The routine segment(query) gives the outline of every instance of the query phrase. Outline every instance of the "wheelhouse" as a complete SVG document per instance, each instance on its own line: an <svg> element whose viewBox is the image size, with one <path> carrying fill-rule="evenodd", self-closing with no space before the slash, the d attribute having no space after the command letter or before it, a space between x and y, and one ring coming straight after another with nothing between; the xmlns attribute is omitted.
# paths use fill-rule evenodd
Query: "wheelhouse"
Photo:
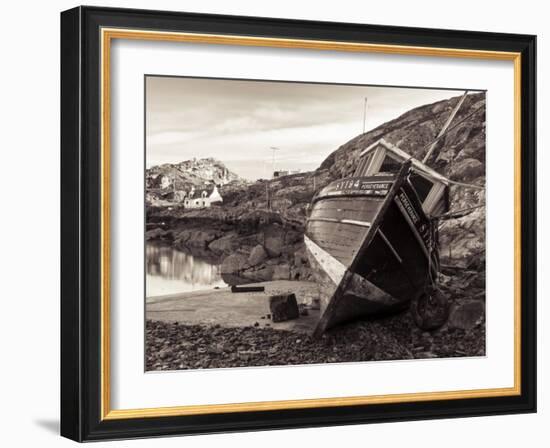
<svg viewBox="0 0 550 448"><path fill-rule="evenodd" d="M354 173L354 177L388 176L397 173L404 162L408 160L412 161L411 172L408 179L416 191L421 202L423 210L427 216L436 216L449 210L449 182L446 178L397 147L382 139L376 142L361 152L358 165Z"/></svg>

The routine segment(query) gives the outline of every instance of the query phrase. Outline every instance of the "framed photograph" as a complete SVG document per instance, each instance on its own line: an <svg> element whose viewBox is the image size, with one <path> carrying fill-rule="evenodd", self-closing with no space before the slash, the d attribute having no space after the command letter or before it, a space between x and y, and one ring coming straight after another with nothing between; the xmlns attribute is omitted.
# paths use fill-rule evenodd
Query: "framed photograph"
<svg viewBox="0 0 550 448"><path fill-rule="evenodd" d="M76 441L536 412L536 347L535 36L88 7L79 7L61 13L62 326L61 331L61 434Z"/></svg>

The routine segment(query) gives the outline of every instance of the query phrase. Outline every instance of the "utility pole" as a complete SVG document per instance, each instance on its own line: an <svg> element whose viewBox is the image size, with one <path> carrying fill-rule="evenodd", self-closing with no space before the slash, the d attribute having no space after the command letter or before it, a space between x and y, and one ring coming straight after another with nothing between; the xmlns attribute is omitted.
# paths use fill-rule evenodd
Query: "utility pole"
<svg viewBox="0 0 550 448"><path fill-rule="evenodd" d="M364 99L364 108L363 125L363 134L365 133L366 129L366 113L368 105L368 99L366 96Z"/></svg>
<svg viewBox="0 0 550 448"><path fill-rule="evenodd" d="M281 149L277 147L270 147L270 148L272 151L272 178L274 175L275 171L274 166L275 168L275 152Z"/></svg>
<svg viewBox="0 0 550 448"><path fill-rule="evenodd" d="M267 207L270 212L272 208L271 204L270 191L270 179L266 179L266 195ZM274 166L275 168L275 152L281 149L273 146L269 148L272 150L272 170L271 179L273 179L275 171Z"/></svg>

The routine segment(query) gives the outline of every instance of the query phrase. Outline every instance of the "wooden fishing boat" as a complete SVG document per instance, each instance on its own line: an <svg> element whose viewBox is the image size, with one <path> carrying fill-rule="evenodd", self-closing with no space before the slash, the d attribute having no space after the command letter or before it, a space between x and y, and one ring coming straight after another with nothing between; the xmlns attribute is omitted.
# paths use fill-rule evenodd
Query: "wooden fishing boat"
<svg viewBox="0 0 550 448"><path fill-rule="evenodd" d="M354 176L333 182L319 191L313 199L304 237L309 260L320 287L321 318L315 331L316 336L337 324L364 316L403 307L433 287L439 267L439 250L437 216L449 210L449 180L395 146L382 139L362 151Z"/></svg>

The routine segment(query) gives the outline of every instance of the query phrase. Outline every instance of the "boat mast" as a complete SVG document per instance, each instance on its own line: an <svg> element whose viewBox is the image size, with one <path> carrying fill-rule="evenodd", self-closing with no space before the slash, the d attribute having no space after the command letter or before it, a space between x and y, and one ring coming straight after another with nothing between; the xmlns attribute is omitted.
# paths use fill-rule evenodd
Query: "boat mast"
<svg viewBox="0 0 550 448"><path fill-rule="evenodd" d="M439 139L441 138L456 115L459 109L463 103L468 93L468 90L466 90L463 95L455 106L455 107L449 116L447 120L441 129L435 140L432 142L427 152L422 161L425 165L427 161L433 152Z"/></svg>
<svg viewBox="0 0 550 448"><path fill-rule="evenodd" d="M366 127L366 113L368 105L368 99L366 96L364 99L364 107L363 124L363 134L365 133Z"/></svg>

